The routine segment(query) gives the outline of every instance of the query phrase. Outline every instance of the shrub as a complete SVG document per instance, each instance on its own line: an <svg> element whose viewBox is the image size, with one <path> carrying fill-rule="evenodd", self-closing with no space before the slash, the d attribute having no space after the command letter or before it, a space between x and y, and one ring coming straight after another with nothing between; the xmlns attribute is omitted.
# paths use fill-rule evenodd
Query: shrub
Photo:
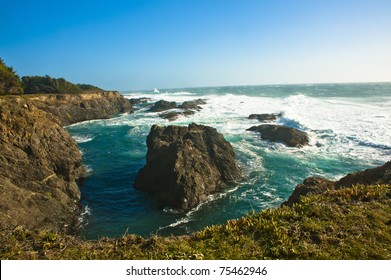
<svg viewBox="0 0 391 280"><path fill-rule="evenodd" d="M23 88L19 77L16 73L12 67L8 67L0 57L0 94L22 94L23 92Z"/></svg>

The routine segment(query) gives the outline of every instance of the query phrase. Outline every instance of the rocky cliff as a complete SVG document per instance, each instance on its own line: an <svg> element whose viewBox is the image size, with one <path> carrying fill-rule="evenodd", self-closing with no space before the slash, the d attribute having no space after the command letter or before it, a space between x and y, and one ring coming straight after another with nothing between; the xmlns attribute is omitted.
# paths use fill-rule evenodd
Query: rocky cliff
<svg viewBox="0 0 391 280"><path fill-rule="evenodd" d="M75 141L66 130L62 128L62 124L58 118L37 108L32 102L21 97L0 97L0 203L0 224L8 226L22 225L30 229L46 228L58 230L70 225L77 209L80 196L77 180L85 175L81 154Z"/></svg>
<svg viewBox="0 0 391 280"><path fill-rule="evenodd" d="M105 119L110 118L117 114L121 113L132 112L132 106L129 100L120 95L118 92L112 91L108 91L104 92L89 93L75 94L49 94L28 96L30 101L37 107L58 117L62 126L68 125L83 121L95 119Z"/></svg>
<svg viewBox="0 0 391 280"><path fill-rule="evenodd" d="M391 160L382 166L377 167L349 174L337 181L332 181L317 177L310 177L304 180L302 184L297 185L292 194L288 199L283 205L290 206L295 203L299 202L300 198L308 194L318 194L323 193L328 190L342 189L351 187L357 185L361 185L368 186L366 185L385 184L391 184Z"/></svg>
<svg viewBox="0 0 391 280"><path fill-rule="evenodd" d="M146 157L147 163L139 172L135 184L136 188L146 191L149 194L155 199L160 207L168 206L178 209L188 209L193 207L206 200L208 195L218 191L226 185L235 182L241 175L240 171L235 161L235 156L232 147L216 129L207 126L191 124L187 127L175 126L162 127L155 125L152 127L147 139L148 152Z"/></svg>

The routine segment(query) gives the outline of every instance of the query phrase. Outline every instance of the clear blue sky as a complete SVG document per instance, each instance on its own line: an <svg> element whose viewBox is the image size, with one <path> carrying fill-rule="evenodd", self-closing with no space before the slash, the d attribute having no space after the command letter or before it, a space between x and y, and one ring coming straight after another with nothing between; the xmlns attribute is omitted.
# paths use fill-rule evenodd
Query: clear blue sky
<svg viewBox="0 0 391 280"><path fill-rule="evenodd" d="M87 0L59 0L55 1L33 0L0 0L0 55L7 64L14 67L19 75L49 75L57 78L62 77L75 83L91 83L106 89L118 90L202 86L301 83L391 81L391 0L329 0L325 1L265 0L114 0L107 1Z"/></svg>

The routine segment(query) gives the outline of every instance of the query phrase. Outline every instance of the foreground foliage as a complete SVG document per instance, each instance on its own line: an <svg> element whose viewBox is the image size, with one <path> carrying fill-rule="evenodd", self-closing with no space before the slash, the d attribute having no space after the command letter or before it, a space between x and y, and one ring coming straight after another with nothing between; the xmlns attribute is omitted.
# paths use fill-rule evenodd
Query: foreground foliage
<svg viewBox="0 0 391 280"><path fill-rule="evenodd" d="M391 259L391 185L377 185L365 186L359 185L339 190L329 190L321 194L304 196L299 203L292 206L252 213L240 219L227 221L227 224L208 227L189 236L169 237L152 236L148 238L132 235L128 235L121 238L92 241L81 240L73 236L46 231L30 232L20 227L12 229L2 229L0 236L0 259Z"/></svg>

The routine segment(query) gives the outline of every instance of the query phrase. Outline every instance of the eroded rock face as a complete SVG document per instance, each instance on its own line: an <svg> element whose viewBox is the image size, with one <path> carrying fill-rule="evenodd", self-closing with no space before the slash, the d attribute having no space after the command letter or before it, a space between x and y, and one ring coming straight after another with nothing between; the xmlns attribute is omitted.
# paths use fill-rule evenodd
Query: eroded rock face
<svg viewBox="0 0 391 280"><path fill-rule="evenodd" d="M275 141L280 141L291 147L301 147L309 144L309 140L308 135L304 132L290 127L278 125L272 125L264 124L266 125L254 126L248 129L248 131L252 131L259 132L262 139L266 140Z"/></svg>
<svg viewBox="0 0 391 280"><path fill-rule="evenodd" d="M147 163L139 172L135 183L135 187L148 193L157 202L159 207L170 207L178 209L189 209L206 200L208 195L217 192L228 184L233 183L241 177L241 173L235 161L235 155L231 145L224 139L223 135L217 132L215 128L195 124L191 124L187 127L175 126L161 127L156 125L152 126L150 133L147 139L148 150L146 159Z"/></svg>
<svg viewBox="0 0 391 280"><path fill-rule="evenodd" d="M63 229L64 226L71 224L79 204L80 193L77 180L86 175L82 163L82 158L76 142L64 128L60 125L60 121L54 116L39 109L30 102L20 97L5 97L0 99L0 205L0 224L13 226L21 225L29 229L47 228L57 230Z"/></svg>
<svg viewBox="0 0 391 280"><path fill-rule="evenodd" d="M368 185L373 184L391 184L391 160L382 166L353 173L352 172L335 183L338 188L349 187L358 184Z"/></svg>
<svg viewBox="0 0 391 280"><path fill-rule="evenodd" d="M118 92L112 91L105 92L90 93L76 94L48 94L30 97L29 100L40 109L50 113L56 116L60 120L60 124L63 126L83 121L97 119L108 119L120 113L132 112L132 106L130 101L122 96Z"/></svg>
<svg viewBox="0 0 391 280"><path fill-rule="evenodd" d="M290 206L291 206L295 203L299 202L299 201L301 197L311 193L312 194L316 194L321 193L329 189L334 189L335 187L335 182L318 177L310 177L306 179L305 178L304 182L296 186L293 192L286 202L285 200L285 202L281 205Z"/></svg>

